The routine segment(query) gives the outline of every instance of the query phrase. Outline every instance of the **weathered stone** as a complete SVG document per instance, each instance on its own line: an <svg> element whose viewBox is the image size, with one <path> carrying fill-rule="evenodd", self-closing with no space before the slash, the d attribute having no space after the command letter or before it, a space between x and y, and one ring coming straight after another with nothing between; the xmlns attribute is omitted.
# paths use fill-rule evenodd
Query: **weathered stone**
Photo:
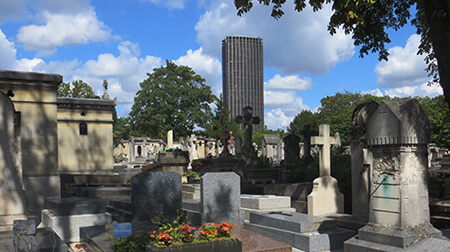
<svg viewBox="0 0 450 252"><path fill-rule="evenodd" d="M32 235L36 234L36 230L37 224L35 219L31 218L27 220L14 220L13 227L13 234L16 235Z"/></svg>
<svg viewBox="0 0 450 252"><path fill-rule="evenodd" d="M57 216L68 216L73 215L92 214L105 213L105 203L101 200L86 198L62 198L58 199L45 199L45 208L49 210Z"/></svg>

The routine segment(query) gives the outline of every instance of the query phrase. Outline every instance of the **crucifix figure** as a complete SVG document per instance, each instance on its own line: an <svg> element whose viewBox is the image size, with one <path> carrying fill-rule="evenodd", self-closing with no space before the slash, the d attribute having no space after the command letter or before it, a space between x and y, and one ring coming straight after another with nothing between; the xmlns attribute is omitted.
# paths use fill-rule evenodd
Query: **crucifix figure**
<svg viewBox="0 0 450 252"><path fill-rule="evenodd" d="M311 145L320 145L319 156L319 177L331 176L331 166L330 161L331 157L330 152L331 145L340 145L340 140L338 132L335 136L330 136L330 126L323 124L319 126L319 136L315 136L311 137Z"/></svg>
<svg viewBox="0 0 450 252"><path fill-rule="evenodd" d="M221 154L220 152L220 156L229 156L231 155L228 148L229 142L229 140L231 137L230 131L228 129L224 129L224 131L221 137L221 139L223 143L223 150Z"/></svg>
<svg viewBox="0 0 450 252"><path fill-rule="evenodd" d="M260 119L258 116L254 117L252 117L252 107L248 106L244 108L243 107L243 112L244 116L237 116L235 119L236 123L240 124L243 123L244 125L244 149L249 150L253 149L252 144L252 124L256 124L255 125L260 123Z"/></svg>

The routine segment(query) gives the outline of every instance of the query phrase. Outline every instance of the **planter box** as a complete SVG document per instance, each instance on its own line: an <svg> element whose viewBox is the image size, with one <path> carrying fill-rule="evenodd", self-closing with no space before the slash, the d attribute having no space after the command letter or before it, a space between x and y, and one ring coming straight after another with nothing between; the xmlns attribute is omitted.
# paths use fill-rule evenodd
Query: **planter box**
<svg viewBox="0 0 450 252"><path fill-rule="evenodd" d="M158 247L152 243L146 246L146 252L231 252L229 251L238 252L242 252L242 242L237 239L232 240L226 240L206 242L204 243L186 244L178 246Z"/></svg>

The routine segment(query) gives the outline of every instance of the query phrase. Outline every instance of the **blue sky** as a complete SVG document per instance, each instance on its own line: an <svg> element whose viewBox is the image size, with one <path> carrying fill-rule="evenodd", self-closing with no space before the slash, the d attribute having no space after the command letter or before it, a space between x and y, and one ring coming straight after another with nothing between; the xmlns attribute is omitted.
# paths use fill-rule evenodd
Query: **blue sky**
<svg viewBox="0 0 450 252"><path fill-rule="evenodd" d="M166 59L181 65L188 65L203 77L216 95L222 93L221 66L221 41L228 35L245 35L262 37L264 46L265 84L265 123L270 129L286 128L295 116L305 109L316 111L322 98L344 91L370 93L375 95L406 96L435 96L443 93L439 86L426 86L428 79L422 56L416 55L420 37L415 34L415 28L408 26L396 32L390 32L392 43L387 46L391 55L388 62L378 62L376 53L359 59L359 48L354 47L352 39L341 31L332 37L326 30L331 12L330 5L315 13L309 8L300 13L294 12L292 1L288 0L284 8L285 14L278 22L270 17L270 8L256 4L250 13L238 17L232 0L33 0L0 0L0 69L54 73L62 74L65 83L80 78L93 87L97 94L102 95L102 83L104 79L109 80L109 96L118 98L117 109L119 116L127 116L140 83L147 78L147 73L165 64Z"/></svg>

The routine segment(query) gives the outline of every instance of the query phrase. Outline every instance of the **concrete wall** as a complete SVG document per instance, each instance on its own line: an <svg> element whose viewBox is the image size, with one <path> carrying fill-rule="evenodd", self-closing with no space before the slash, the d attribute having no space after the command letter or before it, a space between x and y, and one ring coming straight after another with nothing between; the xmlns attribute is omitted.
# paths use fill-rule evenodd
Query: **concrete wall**
<svg viewBox="0 0 450 252"><path fill-rule="evenodd" d="M0 91L6 94L10 93L10 98L14 104L16 111L21 112L21 136L23 179L26 194L28 212L32 214L37 214L44 204L45 197L59 197L60 193L60 187L58 171L58 152L57 129L57 108L56 106L58 85L62 82L62 76L54 74L48 74L21 72L0 70Z"/></svg>

